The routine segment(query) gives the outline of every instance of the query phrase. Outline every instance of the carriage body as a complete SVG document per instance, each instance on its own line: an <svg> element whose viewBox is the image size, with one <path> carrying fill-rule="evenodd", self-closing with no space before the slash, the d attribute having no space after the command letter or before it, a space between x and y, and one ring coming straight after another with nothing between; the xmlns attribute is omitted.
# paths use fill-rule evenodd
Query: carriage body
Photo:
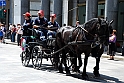
<svg viewBox="0 0 124 83"><path fill-rule="evenodd" d="M55 38L49 38L45 41L40 41L38 38L38 36L22 36L21 41L21 45L22 53L20 54L23 67L24 66L28 66L31 59L33 67L39 69L42 65L42 59L44 58L48 60L48 58L50 58L52 65L53 63L53 56L51 55L50 54L54 52L55 42ZM49 53L49 55L45 55L47 54Z"/></svg>

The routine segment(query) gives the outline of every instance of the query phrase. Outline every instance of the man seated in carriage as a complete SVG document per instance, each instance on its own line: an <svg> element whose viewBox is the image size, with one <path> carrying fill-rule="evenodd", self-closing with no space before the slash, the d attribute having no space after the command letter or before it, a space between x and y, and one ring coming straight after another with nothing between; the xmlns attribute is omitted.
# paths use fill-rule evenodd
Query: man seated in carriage
<svg viewBox="0 0 124 83"><path fill-rule="evenodd" d="M27 13L23 14L24 18L25 18L25 20L23 24L23 35L22 36L32 36L32 32L33 31L29 30L33 28L33 19L32 21L31 16L29 12L25 12ZM32 40L28 37L27 37L26 42L27 43L31 41Z"/></svg>
<svg viewBox="0 0 124 83"><path fill-rule="evenodd" d="M34 27L36 32L40 37L38 38L42 41L45 41L47 37L47 32L49 31L45 28L48 26L48 22L47 18L44 17L44 11L43 10L39 10L38 12L38 16L34 21L33 29Z"/></svg>
<svg viewBox="0 0 124 83"><path fill-rule="evenodd" d="M56 33L56 31L60 28L59 24L55 21L56 19L56 14L51 14L50 17L50 21L48 23L48 30L47 37L50 38L55 37Z"/></svg>

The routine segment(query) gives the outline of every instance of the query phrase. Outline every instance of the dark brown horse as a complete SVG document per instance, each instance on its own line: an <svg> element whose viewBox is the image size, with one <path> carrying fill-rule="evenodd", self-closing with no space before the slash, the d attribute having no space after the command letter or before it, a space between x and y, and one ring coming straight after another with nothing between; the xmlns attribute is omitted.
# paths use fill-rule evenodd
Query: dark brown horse
<svg viewBox="0 0 124 83"><path fill-rule="evenodd" d="M75 59L72 61L75 61L75 62L73 62L74 65L76 69L76 71L79 71L79 69L82 65L81 54L83 53L85 54L84 63L83 71L82 76L85 80L86 78L87 80L88 76L86 73L86 69L88 58L90 55L91 52L92 54L96 59L96 66L94 68L94 75L96 76L100 76L99 73L99 64L101 55L103 54L104 46L105 42L107 44L109 36L109 30L110 32L109 25L111 23L109 23L105 20L101 18L94 18L90 20L82 25L75 28L70 26L61 27L58 31L56 37L56 50L60 50L59 49L64 47L62 46L68 45L68 47L64 48L61 53L62 55L62 59L59 64L59 68L58 66L60 72L63 72L62 63L64 64L66 72L66 74L70 74L70 72L66 62L66 53L70 52L70 50L73 55L74 55ZM77 57L79 62L78 65L75 65L78 63L74 63L76 62L76 60ZM55 56L58 57L58 55Z"/></svg>

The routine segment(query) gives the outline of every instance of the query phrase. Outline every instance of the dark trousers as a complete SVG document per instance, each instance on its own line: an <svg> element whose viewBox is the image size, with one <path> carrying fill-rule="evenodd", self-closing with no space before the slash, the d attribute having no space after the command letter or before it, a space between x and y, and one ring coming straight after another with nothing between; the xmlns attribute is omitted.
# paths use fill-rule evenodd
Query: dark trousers
<svg viewBox="0 0 124 83"><path fill-rule="evenodd" d="M21 34L18 34L17 37L17 41L19 47L21 44Z"/></svg>
<svg viewBox="0 0 124 83"><path fill-rule="evenodd" d="M109 44L109 53L111 56L115 56L116 47L115 43L111 42Z"/></svg>
<svg viewBox="0 0 124 83"><path fill-rule="evenodd" d="M16 32L12 32L11 37L11 42L15 42L15 40Z"/></svg>

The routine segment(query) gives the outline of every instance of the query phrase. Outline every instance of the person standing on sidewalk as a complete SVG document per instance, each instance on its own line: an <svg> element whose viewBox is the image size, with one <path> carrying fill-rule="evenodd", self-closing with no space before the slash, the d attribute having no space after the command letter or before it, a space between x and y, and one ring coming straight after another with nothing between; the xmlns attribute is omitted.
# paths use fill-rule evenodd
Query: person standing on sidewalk
<svg viewBox="0 0 124 83"><path fill-rule="evenodd" d="M16 30L16 25L13 25L11 31L11 42L15 42Z"/></svg>
<svg viewBox="0 0 124 83"><path fill-rule="evenodd" d="M11 39L11 30L13 25L10 23L9 24L9 28L8 26L9 29L7 34L7 38L10 39Z"/></svg>
<svg viewBox="0 0 124 83"><path fill-rule="evenodd" d="M21 41L21 37L23 33L21 24L17 24L17 41L19 47L21 44L20 45Z"/></svg>
<svg viewBox="0 0 124 83"><path fill-rule="evenodd" d="M116 30L113 30L113 31L110 37L109 38L109 51L110 59L108 60L114 60L115 53L116 49Z"/></svg>
<svg viewBox="0 0 124 83"><path fill-rule="evenodd" d="M3 37L3 32L0 26L0 43L2 43ZM1 27L1 23L0 25Z"/></svg>
<svg viewBox="0 0 124 83"><path fill-rule="evenodd" d="M5 42L4 38L5 40L6 29L4 24L1 24L1 29L3 33L3 35L2 42L5 43Z"/></svg>

